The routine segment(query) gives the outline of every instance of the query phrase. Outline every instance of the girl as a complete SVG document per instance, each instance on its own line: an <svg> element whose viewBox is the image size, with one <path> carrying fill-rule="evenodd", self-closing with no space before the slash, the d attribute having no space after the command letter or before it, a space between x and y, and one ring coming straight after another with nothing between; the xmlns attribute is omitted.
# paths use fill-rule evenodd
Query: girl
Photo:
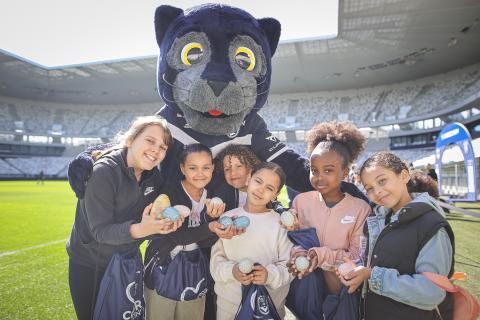
<svg viewBox="0 0 480 320"><path fill-rule="evenodd" d="M230 239L220 239L212 248L210 270L215 283L215 291L217 295L217 320L233 319L241 303L242 291L241 285L247 285L251 283L266 286L279 314L283 318L285 314L284 304L291 279L286 266L290 251L293 245L288 239L286 230L280 227L280 217L275 211L267 209L267 204L276 198L285 182L285 174L279 166L273 163L261 163L254 168L247 189L247 197L245 205L227 212L225 216L247 216L251 222L245 233ZM258 263L250 274L243 274L239 269L237 262L244 258L248 258Z"/></svg>
<svg viewBox="0 0 480 320"><path fill-rule="evenodd" d="M155 234L165 234L176 230L180 223L174 224L167 220L158 220L150 214L151 204L159 193L162 181L157 166L165 156L165 152L172 142L171 134L164 119L154 116L137 118L125 134L118 137L119 142L116 147L94 154L95 163L86 190L84 198L78 200L73 228L67 246L69 258L69 282L72 299L78 319L92 320L98 288L104 272L114 252L124 252L140 245L142 238Z"/></svg>
<svg viewBox="0 0 480 320"><path fill-rule="evenodd" d="M292 229L307 228L311 227L315 228L321 246L307 250L297 247L292 251L289 267L293 265L295 258L300 255L307 256L310 261L310 268L299 273L292 266L291 271L301 278L318 268L323 269L325 280L329 293L339 294L341 283L335 273L335 266L343 261L343 257L348 257L354 261L360 258L360 243L364 221L371 211L369 205L364 201L341 191L341 183L348 175L350 165L364 148L365 139L361 133L353 124L345 122L329 122L319 124L310 130L307 135L308 150L311 154L310 159L311 168L310 181L315 190L297 195L293 202L293 208L297 211L298 219Z"/></svg>
<svg viewBox="0 0 480 320"><path fill-rule="evenodd" d="M413 199L408 191L410 177L408 167L395 155L386 151L375 154L365 161L360 171L361 178L370 199L377 205L372 215L367 219L368 235L368 253L366 266L357 268L342 279L345 285L350 287L349 291L354 290L367 279L362 294L364 298L364 319L400 319L417 320L439 319L438 313L441 309L443 319L451 319L451 297L422 275L421 272L432 272L450 276L453 272L453 232L442 211L428 194L424 193Z"/></svg>
<svg viewBox="0 0 480 320"><path fill-rule="evenodd" d="M211 205L207 208L205 204L207 197L207 184L211 181L214 168L211 150L202 144L192 144L186 146L180 157L180 169L185 178L181 180L169 183L163 188L163 192L169 196L172 205L185 205L192 211L180 229L164 238L151 240L146 250L145 263L145 294L148 319L203 319L205 308L205 293L196 295L192 300L177 301L157 294L154 274L157 268L164 268L169 258L173 259L181 251L197 251L197 254L202 255L201 259L206 259L200 249L201 248L209 250L213 243L218 239L217 235L224 236L227 231L223 231L220 224L216 221L211 221L210 216L216 217L223 213L225 204L217 205ZM205 278L209 277L207 264ZM179 272L185 271L181 265Z"/></svg>
<svg viewBox="0 0 480 320"><path fill-rule="evenodd" d="M215 193L218 196L226 203L227 210L233 209L239 207L243 207L246 201L247 182L254 167L261 162L248 146L235 144L231 144L222 150L215 159L217 170L223 173L225 180L229 186L222 186L219 191Z"/></svg>

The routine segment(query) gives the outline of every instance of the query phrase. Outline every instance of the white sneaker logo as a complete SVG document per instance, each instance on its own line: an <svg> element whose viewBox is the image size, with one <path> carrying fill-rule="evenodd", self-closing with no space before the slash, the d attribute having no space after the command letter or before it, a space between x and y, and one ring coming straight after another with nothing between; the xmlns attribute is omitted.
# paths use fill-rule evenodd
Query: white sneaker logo
<svg viewBox="0 0 480 320"><path fill-rule="evenodd" d="M345 216L341 219L341 223L344 224L354 223L356 221L356 217L355 216L351 216L347 215Z"/></svg>

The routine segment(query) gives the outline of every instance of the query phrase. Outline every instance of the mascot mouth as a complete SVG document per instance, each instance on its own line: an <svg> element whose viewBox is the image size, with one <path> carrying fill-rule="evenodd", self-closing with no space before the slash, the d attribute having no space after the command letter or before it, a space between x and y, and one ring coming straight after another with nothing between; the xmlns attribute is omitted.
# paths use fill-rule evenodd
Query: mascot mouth
<svg viewBox="0 0 480 320"><path fill-rule="evenodd" d="M217 109L212 109L207 112L202 113L202 115L208 118L226 118L229 116L225 114L224 113Z"/></svg>

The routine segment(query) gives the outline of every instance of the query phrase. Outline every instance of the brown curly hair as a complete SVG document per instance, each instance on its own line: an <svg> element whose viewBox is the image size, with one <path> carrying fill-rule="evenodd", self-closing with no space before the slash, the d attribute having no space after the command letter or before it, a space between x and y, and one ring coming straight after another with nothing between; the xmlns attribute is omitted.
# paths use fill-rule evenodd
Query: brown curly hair
<svg viewBox="0 0 480 320"><path fill-rule="evenodd" d="M222 174L224 169L223 162L224 158L228 156L234 156L238 158L241 163L251 169L252 169L261 162L259 158L255 155L251 148L245 145L235 144L230 144L219 152L215 158L215 168L219 170Z"/></svg>
<svg viewBox="0 0 480 320"><path fill-rule="evenodd" d="M337 152L344 160L343 166L346 167L354 161L364 149L365 145L365 137L353 123L347 122L340 122L332 121L318 124L306 133L307 150L310 155L317 147L324 150Z"/></svg>
<svg viewBox="0 0 480 320"><path fill-rule="evenodd" d="M438 198L439 194L438 189L438 184L434 179L422 172L417 170L415 170L410 172L410 179L409 184L407 184L408 189L409 193L414 193L427 192L430 196L434 198Z"/></svg>

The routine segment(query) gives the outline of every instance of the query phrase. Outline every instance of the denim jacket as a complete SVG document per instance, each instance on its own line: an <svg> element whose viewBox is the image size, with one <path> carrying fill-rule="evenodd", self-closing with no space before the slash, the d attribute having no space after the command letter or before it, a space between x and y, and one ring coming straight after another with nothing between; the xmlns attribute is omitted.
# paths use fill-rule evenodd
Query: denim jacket
<svg viewBox="0 0 480 320"><path fill-rule="evenodd" d="M453 256L453 251L449 236L444 228L441 228L425 245L420 251L415 263L416 274L410 275L400 275L396 269L375 266L372 270L370 279L368 281L369 287L373 292L390 298L396 301L424 310L432 310L444 300L446 293L426 278L419 273L424 272L433 272L445 275L449 273ZM381 206L374 207L374 215L368 217L366 221L369 233L369 250L367 258L367 266L370 262L372 252L379 235L385 226L385 217L391 210ZM442 209L436 204L436 200L432 198L426 193L412 194L414 198L413 202L423 202L429 204L433 209L443 216L445 215ZM401 211L399 211L391 216L391 222L396 221ZM365 296L366 286L364 286L362 295Z"/></svg>

